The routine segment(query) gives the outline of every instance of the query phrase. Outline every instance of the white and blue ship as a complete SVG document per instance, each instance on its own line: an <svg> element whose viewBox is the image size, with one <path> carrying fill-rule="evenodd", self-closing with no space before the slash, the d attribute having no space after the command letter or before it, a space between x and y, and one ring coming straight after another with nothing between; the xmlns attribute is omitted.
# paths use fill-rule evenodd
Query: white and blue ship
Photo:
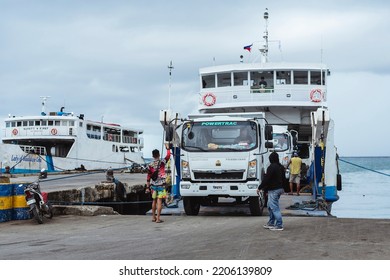
<svg viewBox="0 0 390 280"><path fill-rule="evenodd" d="M41 113L33 116L10 116L5 119L5 126L2 130L0 149L1 172L6 173L32 173L39 172L43 169L49 172L54 172L74 170L92 170L112 168L116 169L129 167L133 163L144 163L142 150L144 145L143 138L143 130L114 124L87 120L83 114L77 116L72 113L66 113L62 107L58 112L45 112L45 106L47 98L43 96Z"/></svg>

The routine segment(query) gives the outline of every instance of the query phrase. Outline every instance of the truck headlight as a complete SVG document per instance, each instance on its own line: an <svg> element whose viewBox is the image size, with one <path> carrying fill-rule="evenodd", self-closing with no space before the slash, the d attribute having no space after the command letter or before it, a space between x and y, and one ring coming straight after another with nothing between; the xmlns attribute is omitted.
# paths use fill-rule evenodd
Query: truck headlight
<svg viewBox="0 0 390 280"><path fill-rule="evenodd" d="M257 176L257 160L253 160L248 163L248 178L256 178Z"/></svg>
<svg viewBox="0 0 390 280"><path fill-rule="evenodd" d="M186 161L182 160L181 163L181 177L184 178L190 178L190 174L189 163Z"/></svg>

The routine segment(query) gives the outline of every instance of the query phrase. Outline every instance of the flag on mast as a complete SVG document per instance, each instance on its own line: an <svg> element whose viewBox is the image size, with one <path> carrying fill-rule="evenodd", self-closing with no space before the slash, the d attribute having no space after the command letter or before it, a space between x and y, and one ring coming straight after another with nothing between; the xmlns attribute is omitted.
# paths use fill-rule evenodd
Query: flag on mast
<svg viewBox="0 0 390 280"><path fill-rule="evenodd" d="M243 49L245 50L249 50L247 51L251 52L251 47L254 45L252 44L250 45L244 46Z"/></svg>

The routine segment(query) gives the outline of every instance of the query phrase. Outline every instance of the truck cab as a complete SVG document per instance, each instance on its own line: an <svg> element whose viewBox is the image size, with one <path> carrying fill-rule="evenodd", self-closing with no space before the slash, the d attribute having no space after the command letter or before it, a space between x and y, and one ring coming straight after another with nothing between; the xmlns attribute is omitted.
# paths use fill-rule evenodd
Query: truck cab
<svg viewBox="0 0 390 280"><path fill-rule="evenodd" d="M264 172L264 155L272 145L272 127L267 125L262 114L203 114L189 117L182 125L180 146L181 150L181 169L180 194L183 199L184 208L187 215L197 215L201 205L208 205L212 203L217 203L219 198L235 198L236 203L248 203L252 215L261 215L264 207L264 198L258 196L257 190Z"/></svg>

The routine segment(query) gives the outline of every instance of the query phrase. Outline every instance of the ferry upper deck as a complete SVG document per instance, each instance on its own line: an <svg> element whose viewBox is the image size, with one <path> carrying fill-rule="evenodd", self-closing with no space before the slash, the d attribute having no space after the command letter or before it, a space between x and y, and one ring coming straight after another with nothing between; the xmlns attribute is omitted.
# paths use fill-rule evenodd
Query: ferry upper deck
<svg viewBox="0 0 390 280"><path fill-rule="evenodd" d="M327 93L326 82L330 72L326 65L321 63L267 63L244 63L209 67L200 69L200 84L199 111L213 113L230 111L233 108L241 107L243 111L252 111L263 110L269 107L303 107L310 110L320 107L326 107Z"/></svg>

